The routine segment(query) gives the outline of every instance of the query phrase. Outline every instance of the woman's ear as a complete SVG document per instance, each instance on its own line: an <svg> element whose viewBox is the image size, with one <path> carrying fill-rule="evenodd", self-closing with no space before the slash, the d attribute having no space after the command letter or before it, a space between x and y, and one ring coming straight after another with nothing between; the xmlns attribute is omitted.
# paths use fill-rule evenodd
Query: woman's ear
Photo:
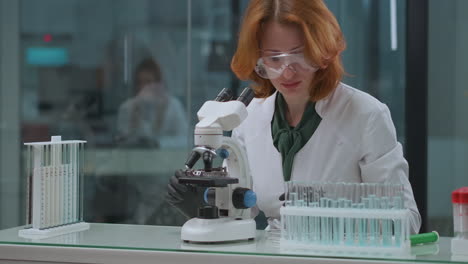
<svg viewBox="0 0 468 264"><path fill-rule="evenodd" d="M328 66L332 58L331 56L327 56L329 57L325 57L322 62L323 62L321 66L320 64L320 69L326 69Z"/></svg>

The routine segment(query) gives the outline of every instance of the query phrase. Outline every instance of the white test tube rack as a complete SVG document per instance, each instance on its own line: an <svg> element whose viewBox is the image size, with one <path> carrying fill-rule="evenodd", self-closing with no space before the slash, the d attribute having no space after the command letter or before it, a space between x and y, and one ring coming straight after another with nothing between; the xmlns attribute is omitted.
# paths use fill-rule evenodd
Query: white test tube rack
<svg viewBox="0 0 468 264"><path fill-rule="evenodd" d="M83 170L83 149L86 141L74 140L62 141L60 136L52 136L51 142L42 142L24 143L28 147L27 160L27 186L28 191L26 217L27 215L27 225L25 229L19 230L19 236L32 239L41 239L89 229L89 224L83 221L83 205L82 198Z"/></svg>
<svg viewBox="0 0 468 264"><path fill-rule="evenodd" d="M281 247L286 250L297 249L320 254L338 253L345 255L406 255L410 253L409 227L410 211L404 207L403 194L403 186L399 184L337 183L326 183L306 184L294 182L288 182L286 188L286 198L285 206L280 209L281 219Z"/></svg>

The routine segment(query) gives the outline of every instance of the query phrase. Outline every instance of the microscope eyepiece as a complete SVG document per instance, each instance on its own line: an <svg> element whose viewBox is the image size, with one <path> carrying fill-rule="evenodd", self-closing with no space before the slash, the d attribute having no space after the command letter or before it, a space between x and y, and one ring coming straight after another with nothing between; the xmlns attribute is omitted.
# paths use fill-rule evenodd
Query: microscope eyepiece
<svg viewBox="0 0 468 264"><path fill-rule="evenodd" d="M241 93L237 99L237 101L241 101L246 106L248 106L254 97L255 96L254 92L250 87L246 87Z"/></svg>
<svg viewBox="0 0 468 264"><path fill-rule="evenodd" d="M231 90L227 88L223 88L217 96L216 95L215 101L222 102L230 101L233 98L233 94Z"/></svg>

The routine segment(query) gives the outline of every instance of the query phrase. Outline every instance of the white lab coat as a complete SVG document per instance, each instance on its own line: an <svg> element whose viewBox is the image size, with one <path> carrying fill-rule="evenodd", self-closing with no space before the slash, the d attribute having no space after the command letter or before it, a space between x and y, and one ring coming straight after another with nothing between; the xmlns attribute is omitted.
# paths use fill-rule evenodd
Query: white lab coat
<svg viewBox="0 0 468 264"><path fill-rule="evenodd" d="M401 144L397 142L395 129L387 106L368 94L341 83L330 95L316 103L316 110L322 119L317 129L307 143L295 156L292 171L291 180L298 181L365 182L400 182L404 184L405 205L410 209L412 214L410 228L411 232L415 233L419 231L421 221L408 178L408 164L403 155ZM277 228L280 216L279 211L281 203L278 198L284 191L284 180L282 172L282 157L273 144L271 129L271 121L274 113L276 93L269 97L262 99L255 98L248 107L248 117L240 126L233 130L232 137L238 140L245 147L253 179L253 188L257 195L257 207L267 215L270 228Z"/></svg>
<svg viewBox="0 0 468 264"><path fill-rule="evenodd" d="M124 137L127 143L133 143L141 139L145 139L151 142L157 142L161 148L179 148L187 146L188 130L188 122L182 105L178 99L169 95L167 99L167 105L158 128L155 125L157 116L160 102L152 98L136 97L127 99L119 108L117 121L118 125L118 134ZM132 129L132 123L134 118L138 119L138 126ZM137 105L140 109L137 116L133 116L132 114Z"/></svg>

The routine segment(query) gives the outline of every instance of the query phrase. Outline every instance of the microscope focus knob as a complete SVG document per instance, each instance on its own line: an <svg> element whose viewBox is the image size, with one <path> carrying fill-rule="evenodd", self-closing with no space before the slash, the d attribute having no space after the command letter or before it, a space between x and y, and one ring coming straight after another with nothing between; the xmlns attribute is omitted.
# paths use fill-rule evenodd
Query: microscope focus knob
<svg viewBox="0 0 468 264"><path fill-rule="evenodd" d="M215 205L216 203L216 192L215 188L206 188L204 194L204 202L208 204L209 205Z"/></svg>
<svg viewBox="0 0 468 264"><path fill-rule="evenodd" d="M238 187L233 191L232 196L232 201L235 208L240 209L246 209L255 206L257 199L255 192L247 188L242 188Z"/></svg>
<svg viewBox="0 0 468 264"><path fill-rule="evenodd" d="M218 207L214 206L204 206L198 209L198 218L205 219L214 219L219 218L218 209Z"/></svg>
<svg viewBox="0 0 468 264"><path fill-rule="evenodd" d="M227 159L229 156L229 151L227 149L221 148L217 150L216 149L216 153L218 156L219 157L223 159Z"/></svg>

